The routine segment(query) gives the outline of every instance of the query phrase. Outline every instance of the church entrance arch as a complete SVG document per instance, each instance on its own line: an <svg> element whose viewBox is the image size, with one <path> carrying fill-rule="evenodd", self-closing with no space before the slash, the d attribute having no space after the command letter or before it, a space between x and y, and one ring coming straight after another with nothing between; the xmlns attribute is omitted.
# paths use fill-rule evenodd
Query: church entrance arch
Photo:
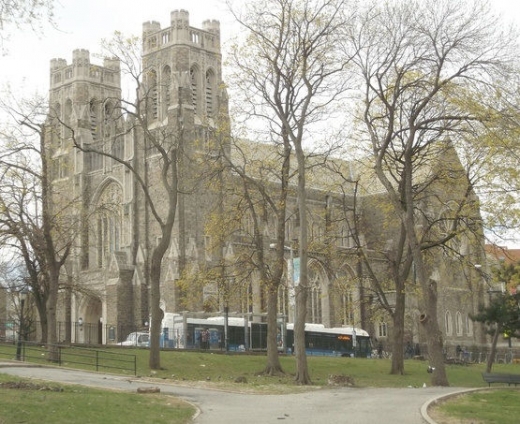
<svg viewBox="0 0 520 424"><path fill-rule="evenodd" d="M87 297L81 302L78 314L78 320L76 323L76 343L93 344L103 344L102 317L102 303L100 299L95 297Z"/></svg>

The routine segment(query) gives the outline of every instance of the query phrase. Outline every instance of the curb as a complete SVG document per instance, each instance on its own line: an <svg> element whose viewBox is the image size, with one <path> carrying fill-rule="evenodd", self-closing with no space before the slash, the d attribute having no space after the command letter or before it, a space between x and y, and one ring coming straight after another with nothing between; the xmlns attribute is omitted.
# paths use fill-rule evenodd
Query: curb
<svg viewBox="0 0 520 424"><path fill-rule="evenodd" d="M0 368L21 367L29 368L30 367L40 367L38 368L46 367L46 365L38 364L31 363L23 361L18 361L15 360L11 361L0 361Z"/></svg>
<svg viewBox="0 0 520 424"><path fill-rule="evenodd" d="M461 394L474 392L477 391L481 391L489 388L475 388L473 389L462 389L439 396L432 399L424 403L421 407L420 412L424 421L428 424L437 424L437 422L430 417L428 413L428 407L432 406L442 402L449 398L457 396Z"/></svg>

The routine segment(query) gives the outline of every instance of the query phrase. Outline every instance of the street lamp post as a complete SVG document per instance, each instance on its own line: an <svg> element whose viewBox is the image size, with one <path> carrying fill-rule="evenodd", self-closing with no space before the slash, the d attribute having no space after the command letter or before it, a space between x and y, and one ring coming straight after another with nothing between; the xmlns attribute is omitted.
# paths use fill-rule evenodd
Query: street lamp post
<svg viewBox="0 0 520 424"><path fill-rule="evenodd" d="M22 348L24 333L24 306L26 297L26 293L27 292L24 291L20 292L20 319L18 333L18 337L16 353L16 360L22 360Z"/></svg>

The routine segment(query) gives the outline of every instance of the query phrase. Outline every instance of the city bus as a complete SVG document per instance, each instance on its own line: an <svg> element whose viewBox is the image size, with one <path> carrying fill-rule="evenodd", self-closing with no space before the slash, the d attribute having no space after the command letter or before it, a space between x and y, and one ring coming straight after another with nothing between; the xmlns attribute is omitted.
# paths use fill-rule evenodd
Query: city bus
<svg viewBox="0 0 520 424"><path fill-rule="evenodd" d="M167 320L163 320L163 330L161 338L161 347L186 349L222 350L226 349L225 336L225 318L221 316L205 318L196 318L186 317L176 314L170 314ZM365 330L349 326L332 328L327 328L322 324L305 324L305 347L308 355L330 356L371 357L372 347L369 334ZM267 323L248 321L240 317L228 317L227 330L227 350L238 352L249 350L256 351L265 351L267 347ZM279 352L290 354L294 352L294 325L290 323L286 324L283 331L283 325L279 321L278 325L277 338Z"/></svg>

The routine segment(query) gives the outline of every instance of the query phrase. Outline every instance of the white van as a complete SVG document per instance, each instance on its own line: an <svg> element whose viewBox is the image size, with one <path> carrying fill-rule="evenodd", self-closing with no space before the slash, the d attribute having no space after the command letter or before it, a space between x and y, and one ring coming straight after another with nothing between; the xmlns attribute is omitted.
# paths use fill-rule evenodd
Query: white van
<svg viewBox="0 0 520 424"><path fill-rule="evenodd" d="M145 347L149 347L149 333L147 332L131 332L127 337L125 341L119 343L119 345L124 346Z"/></svg>

